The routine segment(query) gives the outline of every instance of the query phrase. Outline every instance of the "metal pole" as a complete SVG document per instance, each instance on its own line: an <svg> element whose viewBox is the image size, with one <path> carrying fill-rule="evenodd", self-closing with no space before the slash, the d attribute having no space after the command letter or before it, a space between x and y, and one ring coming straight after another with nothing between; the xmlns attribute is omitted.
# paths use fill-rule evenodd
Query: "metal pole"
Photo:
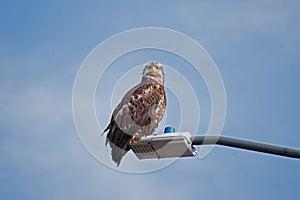
<svg viewBox="0 0 300 200"><path fill-rule="evenodd" d="M293 158L297 158L300 159L300 150L284 147L277 146L273 145L250 141L233 138L221 136L194 136L192 139L192 144L195 145L211 145L215 144L237 148L249 150L266 153L282 156Z"/></svg>

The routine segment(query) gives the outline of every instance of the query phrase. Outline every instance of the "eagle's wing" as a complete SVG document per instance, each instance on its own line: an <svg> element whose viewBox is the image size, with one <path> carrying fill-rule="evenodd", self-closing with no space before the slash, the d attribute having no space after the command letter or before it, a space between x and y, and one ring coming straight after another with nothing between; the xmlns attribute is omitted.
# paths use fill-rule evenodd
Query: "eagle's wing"
<svg viewBox="0 0 300 200"><path fill-rule="evenodd" d="M149 80L150 81L143 82L139 84L127 92L121 101L115 109L111 118L110 123L104 132L109 130L106 140L106 144L109 143L112 149L112 159L119 165L122 158L126 153L130 149L129 142L133 135L134 134L144 135L148 135L153 134L154 129L157 127L164 114L166 105L166 98L164 89L163 85L162 85L155 81Z"/></svg>

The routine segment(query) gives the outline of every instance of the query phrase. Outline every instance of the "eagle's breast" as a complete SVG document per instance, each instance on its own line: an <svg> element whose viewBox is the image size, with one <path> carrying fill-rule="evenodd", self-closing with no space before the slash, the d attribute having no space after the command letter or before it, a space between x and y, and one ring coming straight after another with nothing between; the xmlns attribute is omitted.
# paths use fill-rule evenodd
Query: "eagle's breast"
<svg viewBox="0 0 300 200"><path fill-rule="evenodd" d="M141 134L146 135L153 134L154 129L157 127L164 114L166 105L166 97L165 93L164 86L156 81L152 80L148 80L143 82L142 82L130 92L129 91L129 96L127 104L130 117L134 125L131 125L139 127L134 131ZM129 134L134 134L133 132Z"/></svg>

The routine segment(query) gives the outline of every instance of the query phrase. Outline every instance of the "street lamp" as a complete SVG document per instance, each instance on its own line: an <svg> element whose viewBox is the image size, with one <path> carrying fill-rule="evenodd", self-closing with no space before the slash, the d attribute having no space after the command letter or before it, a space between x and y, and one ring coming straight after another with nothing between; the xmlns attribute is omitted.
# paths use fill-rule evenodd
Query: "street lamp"
<svg viewBox="0 0 300 200"><path fill-rule="evenodd" d="M139 141L131 145L132 150L139 159L159 158L178 157L184 157L193 156L197 155L195 145L220 145L260 152L265 153L281 156L300 159L300 150L290 148L267 144L251 141L244 140L222 136L193 136L188 132L175 132L175 129L170 127L166 127L164 134L155 135L147 136L142 137Z"/></svg>

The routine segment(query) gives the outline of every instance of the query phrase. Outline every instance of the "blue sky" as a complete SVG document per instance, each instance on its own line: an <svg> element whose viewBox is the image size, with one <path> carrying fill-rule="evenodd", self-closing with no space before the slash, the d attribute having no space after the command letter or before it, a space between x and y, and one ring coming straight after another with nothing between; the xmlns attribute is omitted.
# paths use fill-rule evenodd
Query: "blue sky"
<svg viewBox="0 0 300 200"><path fill-rule="evenodd" d="M152 26L170 28L186 34L193 38L207 50L217 65L223 78L227 96L227 115L223 135L300 148L299 121L300 117L299 66L300 61L299 48L300 43L299 6L298 1L191 1L189 3L168 1L144 1L112 2L90 1L83 3L79 1L3 1L0 8L0 105L1 109L0 122L0 199L102 199L106 198L147 199L161 198L168 199L191 199L201 197L207 199L299 199L300 161L217 146L205 159L181 159L165 169L147 174L135 175L116 172L102 165L90 156L81 143L77 135L72 116L72 89L76 74L82 61L97 44L114 34L133 28ZM160 57L169 64L183 64L175 58L158 52L144 53L145 58ZM209 103L204 91L204 99L200 106L203 107L203 125L207 120ZM194 86L202 82L188 68L184 73ZM107 124L112 110L108 109L103 113L97 113ZM130 59L125 61L125 66L136 66L136 60ZM114 68L110 73L120 73L120 68ZM134 57L143 64L145 60ZM175 115L170 108L170 116Z"/></svg>

